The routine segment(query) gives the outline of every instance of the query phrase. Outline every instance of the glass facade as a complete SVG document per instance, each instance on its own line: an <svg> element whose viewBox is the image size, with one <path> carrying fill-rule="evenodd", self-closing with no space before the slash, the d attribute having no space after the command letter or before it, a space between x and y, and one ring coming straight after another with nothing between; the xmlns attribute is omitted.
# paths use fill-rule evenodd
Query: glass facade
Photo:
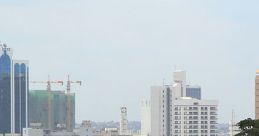
<svg viewBox="0 0 259 136"><path fill-rule="evenodd" d="M12 60L12 52L11 48L7 48L6 45L4 46L0 44L0 134L7 133L21 133L23 128L27 127L26 122L27 124L27 103L28 81L28 65L27 67L28 62L26 61Z"/></svg>
<svg viewBox="0 0 259 136"><path fill-rule="evenodd" d="M7 53L5 50L3 54L1 54L0 61L0 133L10 133L11 131L11 59L9 55Z"/></svg>
<svg viewBox="0 0 259 136"><path fill-rule="evenodd" d="M25 128L26 126L26 100L27 90L28 80L25 80L28 78L26 78L28 74L27 75L27 70L26 64L22 63L15 63L14 66L14 76L15 100L15 133L19 133L22 132L22 128Z"/></svg>
<svg viewBox="0 0 259 136"><path fill-rule="evenodd" d="M194 98L200 100L201 100L201 87L199 86L193 86L187 85L186 88L186 96L189 97Z"/></svg>

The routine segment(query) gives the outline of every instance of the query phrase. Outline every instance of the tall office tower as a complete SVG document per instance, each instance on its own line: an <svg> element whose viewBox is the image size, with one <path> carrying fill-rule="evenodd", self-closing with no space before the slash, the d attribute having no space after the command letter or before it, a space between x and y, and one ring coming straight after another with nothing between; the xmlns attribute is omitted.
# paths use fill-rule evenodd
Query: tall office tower
<svg viewBox="0 0 259 136"><path fill-rule="evenodd" d="M176 97L176 98L179 97L185 97L186 95L186 71L182 70L178 70L174 71L174 76L173 74L174 79L174 83L173 85Z"/></svg>
<svg viewBox="0 0 259 136"><path fill-rule="evenodd" d="M120 120L120 135L127 135L129 131L128 132L128 127L127 112L127 108L125 107L121 107Z"/></svg>
<svg viewBox="0 0 259 136"><path fill-rule="evenodd" d="M28 109L27 105L28 85L28 61L13 60L12 58L12 54L13 52L11 48L9 48L4 44L0 44L0 133L21 133L23 128L27 127L28 122L27 121L27 109Z"/></svg>
<svg viewBox="0 0 259 136"><path fill-rule="evenodd" d="M171 136L172 134L172 118L173 108L172 110L173 105L174 95L171 86L154 86L152 87L151 88L151 136Z"/></svg>
<svg viewBox="0 0 259 136"><path fill-rule="evenodd" d="M173 129L174 136L183 136L187 135L204 136L217 136L217 117L218 101L214 100L201 100L195 99L188 97L183 97L174 101L174 109L175 113L173 115L174 122L173 125L174 131Z"/></svg>
<svg viewBox="0 0 259 136"><path fill-rule="evenodd" d="M255 86L255 119L259 119L259 70L256 71Z"/></svg>
<svg viewBox="0 0 259 136"><path fill-rule="evenodd" d="M13 110L13 106L11 104L12 98L12 91L11 93L12 87L12 49L6 47L1 44L0 45L0 56L1 54L0 61L0 122L1 120L0 127L0 133L11 133L11 121L13 121L11 114Z"/></svg>
<svg viewBox="0 0 259 136"><path fill-rule="evenodd" d="M189 97L201 100L201 87L197 85L187 85L186 88L186 97Z"/></svg>
<svg viewBox="0 0 259 136"><path fill-rule="evenodd" d="M21 133L23 129L24 128L28 125L25 124L28 124L27 119L28 109L27 105L28 106L27 102L28 100L27 96L28 96L28 73L28 61L20 60L13 60L14 68L14 86L15 94L14 99L15 119L15 133Z"/></svg>
<svg viewBox="0 0 259 136"><path fill-rule="evenodd" d="M150 101L148 100L142 100L141 103L141 135L145 136L149 136L151 132L151 108Z"/></svg>

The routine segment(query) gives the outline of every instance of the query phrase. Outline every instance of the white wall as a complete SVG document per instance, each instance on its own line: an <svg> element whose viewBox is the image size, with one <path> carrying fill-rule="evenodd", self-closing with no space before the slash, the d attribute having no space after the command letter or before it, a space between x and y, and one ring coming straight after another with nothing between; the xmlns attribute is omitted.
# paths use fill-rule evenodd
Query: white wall
<svg viewBox="0 0 259 136"><path fill-rule="evenodd" d="M144 135L149 135L151 132L151 105L149 100L142 100L141 105L141 134Z"/></svg>
<svg viewBox="0 0 259 136"><path fill-rule="evenodd" d="M151 87L151 136L160 136L161 132L160 128L161 124L161 96L161 92L163 89L163 87L161 86L155 86Z"/></svg>

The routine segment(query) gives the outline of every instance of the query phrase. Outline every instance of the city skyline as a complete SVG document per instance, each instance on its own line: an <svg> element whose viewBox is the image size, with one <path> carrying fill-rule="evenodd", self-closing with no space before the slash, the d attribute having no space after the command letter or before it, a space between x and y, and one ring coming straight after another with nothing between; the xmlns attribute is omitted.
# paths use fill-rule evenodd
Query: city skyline
<svg viewBox="0 0 259 136"><path fill-rule="evenodd" d="M161 3L154 1L114 1L110 3L106 1L84 2L80 0L74 3L66 1L60 5L60 1L49 1L37 3L29 0L23 2L1 2L0 17L5 19L1 22L0 29L1 41L14 49L14 58L23 58L30 61L30 80L47 80L47 75L51 75L52 79L65 79L69 73L72 79L80 79L86 84L81 87L73 86L73 90L77 90L76 95L77 99L76 114L77 122L87 119L100 121L119 120L119 107L124 106L128 107L128 120L140 120L140 101L144 98L149 98L149 90L152 85L163 85L163 78L169 84L173 82L172 76L175 66L180 69L187 70L189 77L186 82L200 85L203 93L202 99L219 99L219 122L227 123L231 118L231 110L235 110L237 120L249 117L254 118L254 77L256 69L259 68L259 57L256 37L259 27L257 26L258 20L253 17L258 10L256 6L258 2L225 1L207 2L200 1L196 3L190 1L189 5L182 2L165 0ZM31 89L39 88L45 89L45 85L39 86L31 85ZM55 90L66 88L53 86ZM245 100L242 104L239 100ZM105 115L103 111L108 109Z"/></svg>

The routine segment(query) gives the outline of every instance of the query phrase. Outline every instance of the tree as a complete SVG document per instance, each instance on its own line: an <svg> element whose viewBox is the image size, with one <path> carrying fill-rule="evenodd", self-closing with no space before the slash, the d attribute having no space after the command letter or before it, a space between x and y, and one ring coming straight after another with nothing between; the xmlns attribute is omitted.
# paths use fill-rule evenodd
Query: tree
<svg viewBox="0 0 259 136"><path fill-rule="evenodd" d="M249 119L242 120L238 123L237 124L241 131L241 132L235 135L236 136L259 136L259 120L252 120L251 118L247 118Z"/></svg>

